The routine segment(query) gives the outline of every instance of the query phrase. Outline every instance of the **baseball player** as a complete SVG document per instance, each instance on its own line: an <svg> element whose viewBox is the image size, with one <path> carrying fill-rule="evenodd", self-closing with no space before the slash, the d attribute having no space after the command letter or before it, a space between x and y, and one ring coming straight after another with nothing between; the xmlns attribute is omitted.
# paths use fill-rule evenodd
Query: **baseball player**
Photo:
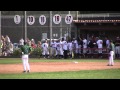
<svg viewBox="0 0 120 90"><path fill-rule="evenodd" d="M98 39L96 43L97 43L98 49L99 58L102 58L102 52L103 44L103 40L99 39L101 38L96 38Z"/></svg>
<svg viewBox="0 0 120 90"><path fill-rule="evenodd" d="M88 43L86 38L83 38L83 52L84 58L87 54L87 45Z"/></svg>
<svg viewBox="0 0 120 90"><path fill-rule="evenodd" d="M114 60L115 50L115 45L114 45L112 40L110 40L109 55L109 61L108 66L113 66L114 65L114 61L112 60Z"/></svg>
<svg viewBox="0 0 120 90"><path fill-rule="evenodd" d="M54 39L53 39L50 46L51 46L51 47L52 53L51 51L52 58L55 56L56 52L56 43Z"/></svg>
<svg viewBox="0 0 120 90"><path fill-rule="evenodd" d="M61 39L59 39L56 44L56 55L59 59L62 58L63 58L63 46L62 41L59 40Z"/></svg>
<svg viewBox="0 0 120 90"><path fill-rule="evenodd" d="M28 60L29 62L29 56L32 50L30 46L28 46L28 45L25 41L24 44L21 48L22 54L22 58L23 66L24 70L23 73L28 72L30 72L30 66Z"/></svg>
<svg viewBox="0 0 120 90"><path fill-rule="evenodd" d="M63 51L64 56L63 54L65 60L66 58L67 60L68 54L67 56L68 52L68 44L66 40L65 41L63 37L62 39Z"/></svg>
<svg viewBox="0 0 120 90"><path fill-rule="evenodd" d="M115 44L115 52L116 58L120 58L120 38L118 37L116 37Z"/></svg>
<svg viewBox="0 0 120 90"><path fill-rule="evenodd" d="M107 50L108 53L110 51L108 50L110 45L110 39L109 41L108 37L105 37L106 42L105 40L105 42Z"/></svg>
<svg viewBox="0 0 120 90"><path fill-rule="evenodd" d="M72 58L73 49L73 45L71 41L72 40L68 40L68 47L69 57Z"/></svg>
<svg viewBox="0 0 120 90"><path fill-rule="evenodd" d="M42 52L43 50L42 55L45 57L43 58L48 58L49 56L49 47L47 41L43 41L45 42L42 44Z"/></svg>
<svg viewBox="0 0 120 90"><path fill-rule="evenodd" d="M59 40L57 40L56 43L56 58L60 57L59 56L59 49L60 45L59 44Z"/></svg>
<svg viewBox="0 0 120 90"><path fill-rule="evenodd" d="M74 48L74 57L77 58L79 53L79 47L77 39L76 38L73 42Z"/></svg>

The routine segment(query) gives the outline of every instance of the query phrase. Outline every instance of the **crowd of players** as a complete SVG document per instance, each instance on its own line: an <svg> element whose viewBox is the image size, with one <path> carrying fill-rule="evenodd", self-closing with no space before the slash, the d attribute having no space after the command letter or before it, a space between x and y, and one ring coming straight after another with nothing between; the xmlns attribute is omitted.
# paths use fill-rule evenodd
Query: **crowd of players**
<svg viewBox="0 0 120 90"><path fill-rule="evenodd" d="M30 41L29 37L26 41L23 40L25 39L21 38L19 41L19 46L20 46L24 45L24 41L25 42L27 42L29 46L33 48L33 49L36 48L41 48L42 50L42 56L45 58L57 58L61 59L65 58L63 59L72 58L80 58L82 54L83 57L87 57L88 54L91 54L91 58L92 58L94 53L97 52L99 58L102 58L103 54L103 50L104 48L106 49L106 53L109 53L109 49L110 41L106 36L104 39L99 38L101 37L96 37L92 36L88 39L84 38L86 37L79 38L81 37L73 38L63 38L65 37L55 40L53 38L51 42L47 39L40 41L39 40L36 44L35 41L36 40L32 39ZM12 54L14 50L13 44L10 40L9 36L7 35L4 37L3 35L1 39L1 43L2 55L5 56ZM117 36L115 41L114 39L115 49L115 56L116 58L120 58L120 38L118 37Z"/></svg>
<svg viewBox="0 0 120 90"><path fill-rule="evenodd" d="M49 50L51 47L51 55L52 57L50 58L61 58L59 59L64 58L64 59L71 58L80 58L81 56L81 55L85 57L87 57L88 54L90 54L93 59L93 55L94 55L96 51L98 55L98 58L102 58L103 54L103 51L105 47L106 53L110 54L109 53L110 40L106 37L105 38L103 41L100 37L96 37L92 36L92 38L91 36L88 41L85 37L81 38L79 37L71 39L67 39L67 40L64 38L59 39L55 41L56 40L51 40L53 41L49 44L47 40L44 40L41 46L42 46L42 52L43 50L42 54L45 58L49 58L50 50ZM115 42L114 40L115 48L115 52L114 50L116 58L120 58L120 38L118 37L117 36Z"/></svg>

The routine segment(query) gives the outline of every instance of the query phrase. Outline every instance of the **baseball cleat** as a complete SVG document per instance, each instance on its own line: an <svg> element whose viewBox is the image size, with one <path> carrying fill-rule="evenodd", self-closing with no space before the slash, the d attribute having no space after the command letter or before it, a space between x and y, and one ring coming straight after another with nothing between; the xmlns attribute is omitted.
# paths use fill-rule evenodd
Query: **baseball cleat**
<svg viewBox="0 0 120 90"><path fill-rule="evenodd" d="M31 70L26 71L29 73L30 71Z"/></svg>
<svg viewBox="0 0 120 90"><path fill-rule="evenodd" d="M23 71L23 73L26 73L26 71Z"/></svg>

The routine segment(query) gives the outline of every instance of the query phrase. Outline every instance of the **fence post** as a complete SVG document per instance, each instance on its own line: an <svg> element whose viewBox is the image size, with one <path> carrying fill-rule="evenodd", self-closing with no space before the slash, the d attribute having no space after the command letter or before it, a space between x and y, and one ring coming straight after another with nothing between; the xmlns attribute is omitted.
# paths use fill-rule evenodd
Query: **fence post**
<svg viewBox="0 0 120 90"><path fill-rule="evenodd" d="M52 11L50 11L50 43L48 44L51 44L52 40ZM52 51L50 46L50 48L50 55L51 57L51 53Z"/></svg>
<svg viewBox="0 0 120 90"><path fill-rule="evenodd" d="M2 52L1 47L2 44L1 39L1 10L0 13L0 57Z"/></svg>
<svg viewBox="0 0 120 90"><path fill-rule="evenodd" d="M24 13L25 19L24 17L25 23L25 42L27 39L27 24L26 15L26 11L24 11Z"/></svg>

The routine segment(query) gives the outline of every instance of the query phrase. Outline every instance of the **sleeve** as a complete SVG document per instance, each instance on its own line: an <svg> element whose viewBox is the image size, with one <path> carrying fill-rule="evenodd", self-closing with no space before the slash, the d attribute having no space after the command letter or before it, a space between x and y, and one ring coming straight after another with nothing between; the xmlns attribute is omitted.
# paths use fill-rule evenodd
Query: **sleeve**
<svg viewBox="0 0 120 90"><path fill-rule="evenodd" d="M20 49L21 51L22 56L24 54L23 47L21 47Z"/></svg>
<svg viewBox="0 0 120 90"><path fill-rule="evenodd" d="M29 47L29 52L33 51L32 47Z"/></svg>

